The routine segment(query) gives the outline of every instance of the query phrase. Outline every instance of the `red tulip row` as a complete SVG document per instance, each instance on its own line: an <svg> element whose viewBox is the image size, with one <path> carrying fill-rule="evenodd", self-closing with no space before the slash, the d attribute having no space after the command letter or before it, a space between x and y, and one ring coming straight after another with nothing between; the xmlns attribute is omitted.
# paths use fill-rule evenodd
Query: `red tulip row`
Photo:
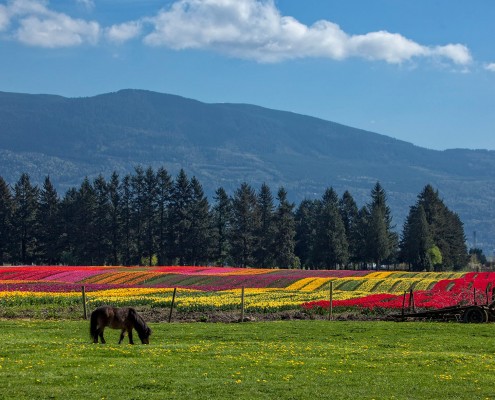
<svg viewBox="0 0 495 400"><path fill-rule="evenodd" d="M462 304L485 303L492 301L495 290L495 273L469 273L461 278L442 280L437 283L431 290L414 292L414 306L420 308L430 308L434 309L454 306ZM398 309L402 308L404 301L404 295L384 294L373 294L364 297L333 301L333 307L357 307L371 309L377 308ZM305 309L327 309L331 303L327 300L308 302L301 305ZM405 304L409 304L409 294L406 294Z"/></svg>

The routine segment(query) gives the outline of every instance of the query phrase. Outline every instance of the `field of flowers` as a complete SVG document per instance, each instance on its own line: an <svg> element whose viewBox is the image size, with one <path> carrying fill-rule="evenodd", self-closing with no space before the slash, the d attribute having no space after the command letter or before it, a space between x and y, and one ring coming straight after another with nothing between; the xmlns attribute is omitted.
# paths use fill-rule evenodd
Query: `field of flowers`
<svg viewBox="0 0 495 400"><path fill-rule="evenodd" d="M474 302L483 303L490 299L495 288L495 273L488 272L478 273L430 273L394 271L304 270L261 269L218 267L169 266L163 267L132 267L82 266L78 267L56 266L23 266L19 267L0 267L0 306L7 307L55 304L62 306L73 306L81 303L81 287L85 287L89 309L104 304L146 306L153 308L170 307L174 288L178 289L174 307L179 311L235 310L240 307L241 287L245 290L245 311L250 312L269 312L298 309L323 311L329 307L330 286L332 282L333 308L401 309L404 299L404 294L414 290L414 301L417 308L436 308Z"/></svg>

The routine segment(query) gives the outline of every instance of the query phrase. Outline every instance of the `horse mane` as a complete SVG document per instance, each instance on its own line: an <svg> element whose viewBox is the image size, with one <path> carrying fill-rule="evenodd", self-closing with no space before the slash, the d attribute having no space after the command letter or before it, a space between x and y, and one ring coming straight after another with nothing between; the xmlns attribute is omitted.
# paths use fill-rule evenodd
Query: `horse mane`
<svg viewBox="0 0 495 400"><path fill-rule="evenodd" d="M138 333L139 337L149 337L151 334L151 330L147 325L143 319L136 311L134 308L129 308L129 318L133 323L134 327Z"/></svg>

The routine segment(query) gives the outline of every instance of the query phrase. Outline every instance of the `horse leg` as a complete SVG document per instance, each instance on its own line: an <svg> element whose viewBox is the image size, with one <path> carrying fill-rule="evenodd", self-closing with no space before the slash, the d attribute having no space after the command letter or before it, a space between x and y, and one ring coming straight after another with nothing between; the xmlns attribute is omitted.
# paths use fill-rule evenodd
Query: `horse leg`
<svg viewBox="0 0 495 400"><path fill-rule="evenodd" d="M133 339L132 332L132 328L128 329L128 331L129 342L132 346L134 344Z"/></svg>
<svg viewBox="0 0 495 400"><path fill-rule="evenodd" d="M125 334L125 330L122 330L120 336L118 344L121 344L124 338Z"/></svg>
<svg viewBox="0 0 495 400"><path fill-rule="evenodd" d="M98 343L98 331L97 329L93 336L93 343L96 344Z"/></svg>
<svg viewBox="0 0 495 400"><path fill-rule="evenodd" d="M105 328L103 328L99 330L99 336L102 344L105 344L106 342L103 335L104 329Z"/></svg>

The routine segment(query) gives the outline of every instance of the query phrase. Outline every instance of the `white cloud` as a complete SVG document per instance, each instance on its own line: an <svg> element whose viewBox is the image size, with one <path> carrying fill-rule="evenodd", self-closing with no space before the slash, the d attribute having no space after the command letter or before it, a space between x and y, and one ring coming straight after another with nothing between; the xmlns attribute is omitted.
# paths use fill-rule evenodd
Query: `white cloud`
<svg viewBox="0 0 495 400"><path fill-rule="evenodd" d="M156 17L149 20L153 26L153 31L144 38L145 43L155 46L165 46L175 49L197 48L213 50L237 57L257 60L261 62L274 62L303 57L325 57L338 60L350 57L359 57L371 60L380 60L390 63L401 63L416 57L440 57L456 64L466 65L471 62L470 50L459 44L431 47L419 44L399 34L384 31L372 32L362 35L349 35L336 24L328 21L319 21L309 27L290 17L282 16L272 0L178 0L167 10L160 11Z"/></svg>
<svg viewBox="0 0 495 400"><path fill-rule="evenodd" d="M27 17L20 20L20 26L16 34L16 36L20 42L30 45L51 48L75 46L85 43L95 44L98 40L100 30L99 25L95 22L89 22L79 19L73 19L63 14L56 14L54 13L46 17L40 18L36 16Z"/></svg>
<svg viewBox="0 0 495 400"><path fill-rule="evenodd" d="M111 42L122 43L137 37L142 37L145 44L153 46L162 46L177 50L186 49L202 49L214 51L234 57L255 60L259 62L274 62L307 57L341 60L353 57L396 64L407 62L415 58L439 59L465 68L473 62L468 48L460 44L435 45L431 46L420 44L399 34L385 31L370 32L362 35L353 35L345 32L335 23L323 20L308 26L289 16L281 15L274 0L175 0L169 7L158 12L153 18L142 18L103 28L96 22L73 18L68 15L50 10L48 0L11 0L4 6L0 5L0 31L7 31L11 26L11 36L28 45L51 48L81 45L85 43L96 44L102 34ZM76 2L90 8L94 7L94 0L76 0Z"/></svg>
<svg viewBox="0 0 495 400"><path fill-rule="evenodd" d="M48 8L48 2L40 0L12 0L6 7L7 12L11 19L16 21L16 28L11 35L22 43L29 45L50 48L76 46L84 43L97 44L100 34L100 25L96 22L88 21L73 18L65 14L52 11Z"/></svg>
<svg viewBox="0 0 495 400"><path fill-rule="evenodd" d="M0 32L6 30L9 25L9 18L6 7L2 5L0 5Z"/></svg>
<svg viewBox="0 0 495 400"><path fill-rule="evenodd" d="M129 40L141 35L142 27L141 22L137 21L133 21L118 25L114 25L106 29L105 32L106 36L110 41L118 43L122 43Z"/></svg>
<svg viewBox="0 0 495 400"><path fill-rule="evenodd" d="M466 46L459 44L449 44L447 45L434 47L431 51L432 55L440 56L444 57L459 65L467 65L472 62L472 58L469 50Z"/></svg>
<svg viewBox="0 0 495 400"><path fill-rule="evenodd" d="M494 72L495 72L495 63L488 63L490 64L485 64L484 68L489 71Z"/></svg>

